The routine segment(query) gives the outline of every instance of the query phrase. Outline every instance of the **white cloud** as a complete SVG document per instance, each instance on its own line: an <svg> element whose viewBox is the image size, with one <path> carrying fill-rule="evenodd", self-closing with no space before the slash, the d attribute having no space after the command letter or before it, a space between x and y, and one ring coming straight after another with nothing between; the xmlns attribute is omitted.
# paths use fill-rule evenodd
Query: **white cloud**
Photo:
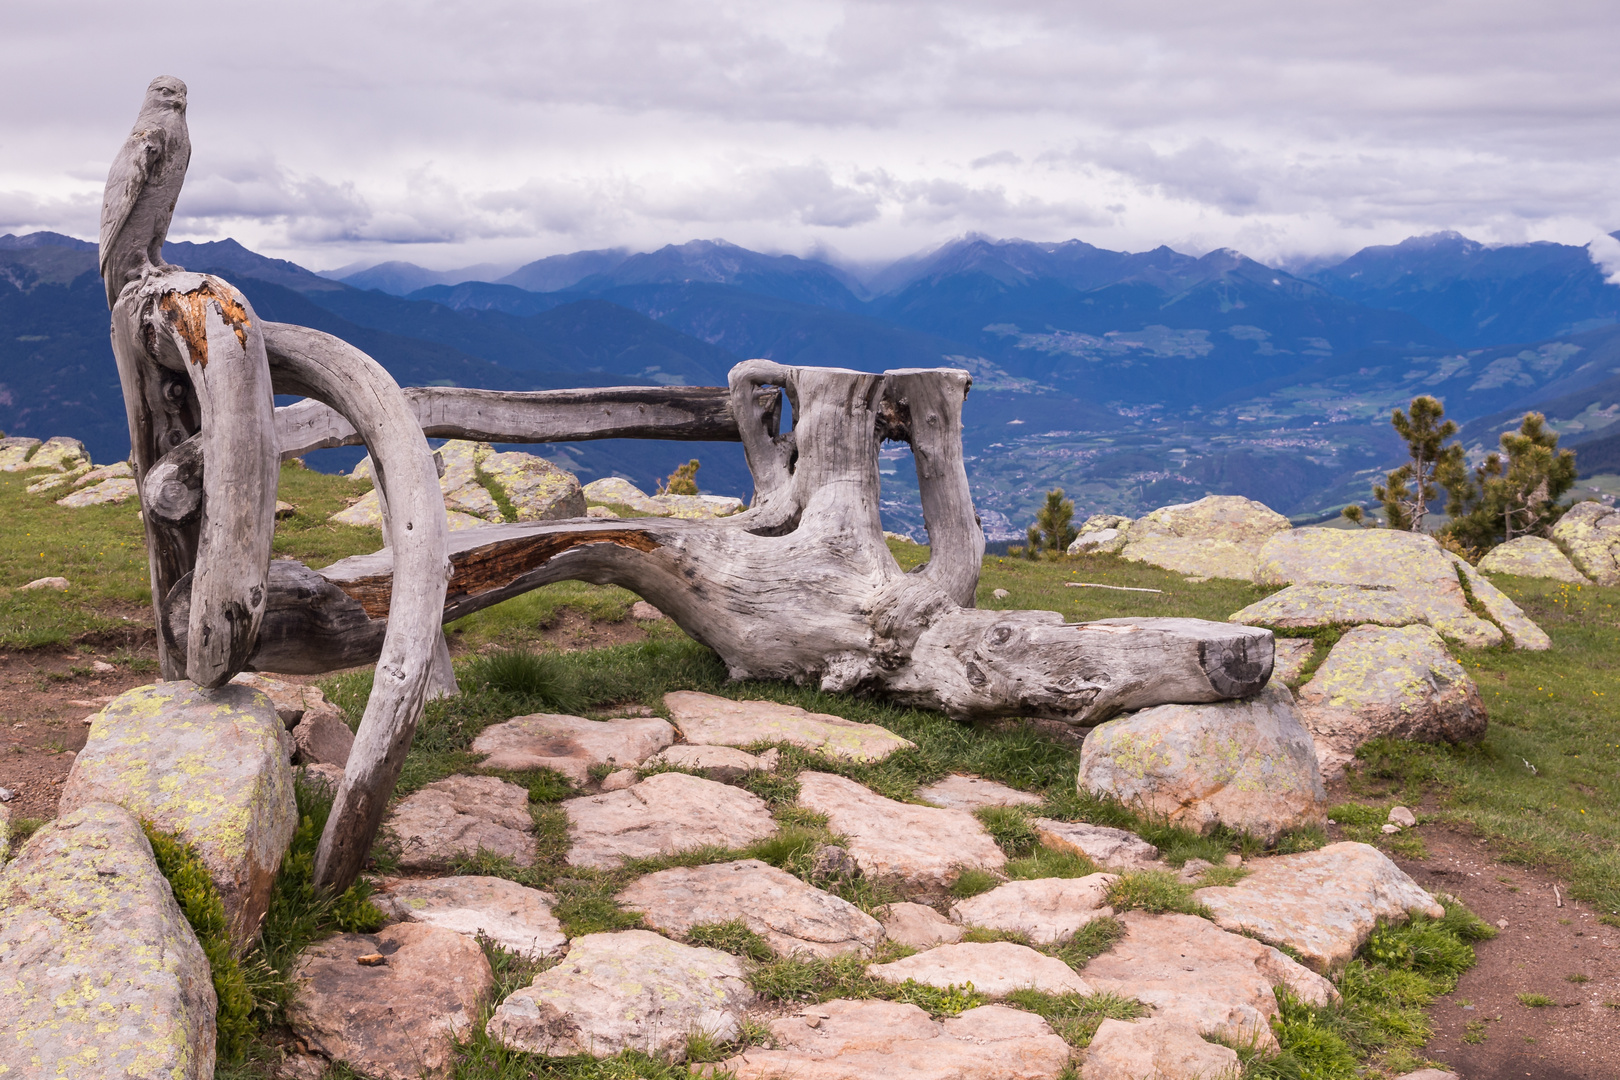
<svg viewBox="0 0 1620 1080"><path fill-rule="evenodd" d="M1586 247L1594 264L1604 272L1606 283L1620 285L1620 241L1611 235L1605 234L1593 239Z"/></svg>

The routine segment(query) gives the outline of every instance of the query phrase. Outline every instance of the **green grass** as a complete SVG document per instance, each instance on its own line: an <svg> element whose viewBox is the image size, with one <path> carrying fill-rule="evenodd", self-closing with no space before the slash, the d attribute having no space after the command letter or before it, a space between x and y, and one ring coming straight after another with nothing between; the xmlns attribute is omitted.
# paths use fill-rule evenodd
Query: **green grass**
<svg viewBox="0 0 1620 1080"><path fill-rule="evenodd" d="M556 625L565 611L571 610L598 622L621 623L629 617L631 607L640 598L623 588L568 581L545 586L460 619L448 625L445 630L454 644L470 649L481 649L489 645L516 647L538 640L544 631ZM650 626L649 633L680 636L679 630L670 623L661 622Z"/></svg>
<svg viewBox="0 0 1620 1080"><path fill-rule="evenodd" d="M1133 1020L1146 1015L1149 1011L1135 1000L1104 993L1083 996L1076 994L1054 995L1032 990L1019 990L1008 995L1006 1002L1041 1016L1069 1044L1079 1049L1088 1047L1097 1028L1104 1019Z"/></svg>
<svg viewBox="0 0 1620 1080"><path fill-rule="evenodd" d="M1204 906L1194 900L1192 895L1202 884L1181 882L1176 875L1165 871L1144 871L1123 872L1110 886L1108 892L1108 903L1118 911L1141 910L1150 914L1179 913L1209 918L1209 912Z"/></svg>
<svg viewBox="0 0 1620 1080"><path fill-rule="evenodd" d="M1557 1001L1553 998L1543 994L1531 992L1522 992L1515 995L1518 1002L1528 1008L1543 1008L1557 1005Z"/></svg>

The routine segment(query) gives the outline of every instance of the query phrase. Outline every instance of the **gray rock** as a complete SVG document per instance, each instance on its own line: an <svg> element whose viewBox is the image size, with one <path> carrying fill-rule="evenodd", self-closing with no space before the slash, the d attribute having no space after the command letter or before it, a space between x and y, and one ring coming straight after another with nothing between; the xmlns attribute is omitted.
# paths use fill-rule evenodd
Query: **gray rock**
<svg viewBox="0 0 1620 1080"><path fill-rule="evenodd" d="M1447 552L1448 558L1467 582L1474 599L1495 622L1499 623L1516 648L1543 651L1552 648L1551 638L1487 578L1455 553Z"/></svg>
<svg viewBox="0 0 1620 1080"><path fill-rule="evenodd" d="M569 865L607 869L618 866L624 859L656 856L708 845L736 848L770 836L777 826L763 800L743 790L693 776L674 772L656 774L625 790L568 800L562 804L569 820Z"/></svg>
<svg viewBox="0 0 1620 1080"><path fill-rule="evenodd" d="M623 790L633 786L640 781L641 777L635 770L621 769L613 772L603 778L599 786L602 792L609 792Z"/></svg>
<svg viewBox="0 0 1620 1080"><path fill-rule="evenodd" d="M58 436L48 440L39 446L18 470L0 464L0 471L17 471L45 469L61 472L68 472L91 464L91 458L84 444L76 438Z"/></svg>
<svg viewBox="0 0 1620 1080"><path fill-rule="evenodd" d="M479 463L479 468L499 486L515 509L518 521L555 520L584 517L586 513L586 498L576 477L539 456L523 452L488 453Z"/></svg>
<svg viewBox="0 0 1620 1080"><path fill-rule="evenodd" d="M983 807L1000 806L1039 805L1044 801L1041 796L1017 790L991 780L960 775L951 775L916 792L916 797L938 807L971 811Z"/></svg>
<svg viewBox="0 0 1620 1080"><path fill-rule="evenodd" d="M454 1065L454 1043L471 1037L473 1027L494 986L493 973L479 943L463 934L423 923L399 923L372 935L343 933L308 946L292 973L297 992L286 1013L291 1030L326 1058L341 1061L378 1080L411 1080L448 1077ZM359 958L381 954L381 963L362 963Z"/></svg>
<svg viewBox="0 0 1620 1080"><path fill-rule="evenodd" d="M797 1014L770 1021L773 1048L752 1047L718 1067L739 1080L895 1080L1056 1080L1069 1065L1070 1048L1038 1015L994 1004L975 1008L941 1022L932 1020L916 1005L878 1000L837 1000L801 1008Z"/></svg>
<svg viewBox="0 0 1620 1080"><path fill-rule="evenodd" d="M64 591L70 587L67 578L59 576L49 576L32 580L18 588L22 591L48 589L58 591Z"/></svg>
<svg viewBox="0 0 1620 1080"><path fill-rule="evenodd" d="M1523 535L1489 550L1478 562L1477 569L1482 572L1557 580L1575 584L1591 584L1590 579L1580 572L1558 546L1547 538Z"/></svg>
<svg viewBox="0 0 1620 1080"><path fill-rule="evenodd" d="M551 895L501 878L468 875L424 880L399 880L372 898L379 907L399 920L425 923L474 937L481 935L508 951L535 959L559 955L568 941L551 909Z"/></svg>
<svg viewBox="0 0 1620 1080"><path fill-rule="evenodd" d="M849 779L824 773L804 772L799 775L799 805L828 816L831 831L847 838L847 848L865 874L897 877L917 888L945 890L966 866L1000 869L1006 862L1005 854L971 813L959 810L929 808L887 799Z"/></svg>
<svg viewBox="0 0 1620 1080"><path fill-rule="evenodd" d="M1551 529L1551 539L1569 552L1574 565L1588 578L1598 584L1606 586L1620 585L1620 513L1613 507L1594 501L1576 502Z"/></svg>
<svg viewBox="0 0 1620 1080"><path fill-rule="evenodd" d="M1246 862L1251 874L1233 886L1200 888L1193 896L1210 909L1218 925L1294 950L1313 968L1323 973L1340 969L1365 942L1379 920L1404 921L1413 910L1439 918L1445 909L1379 850L1361 843L1341 842L1310 852Z"/></svg>
<svg viewBox="0 0 1620 1080"><path fill-rule="evenodd" d="M323 789L333 796L337 793L344 777L344 769L336 765L324 764L315 764L302 767L298 774L304 782L310 786Z"/></svg>
<svg viewBox="0 0 1620 1080"><path fill-rule="evenodd" d="M343 712L325 699L324 694L318 686L291 682L251 672L243 672L232 678L231 683L256 689L267 695L289 732L299 724L308 711L329 711L342 718Z"/></svg>
<svg viewBox="0 0 1620 1080"><path fill-rule="evenodd" d="M971 983L976 991L998 998L1019 989L1033 989L1052 994L1074 993L1088 996L1094 989L1064 962L1025 946L1009 942L947 944L889 963L868 965L867 971L872 976L896 985L909 980L940 988L958 987Z"/></svg>
<svg viewBox="0 0 1620 1080"><path fill-rule="evenodd" d="M650 928L669 934L684 935L695 925L742 920L754 932L762 936L777 953L826 957L849 953L872 954L882 936L882 925L854 905L809 885L794 876L758 860L749 860L670 869L641 877L617 896L622 907L643 913Z"/></svg>
<svg viewBox="0 0 1620 1080"><path fill-rule="evenodd" d="M914 744L879 726L855 722L828 714L813 714L800 708L767 701L740 701L694 692L673 692L665 695L665 703L674 722L689 743L740 747L761 743L786 743L840 759L864 762L880 760L901 749L914 748Z"/></svg>
<svg viewBox="0 0 1620 1080"><path fill-rule="evenodd" d="M243 946L255 936L267 908L277 869L298 825L289 738L268 697L248 687L228 685L208 691L182 680L128 690L95 715L85 746L78 754L62 790L60 807L63 812L95 802L114 802L193 845L221 894L234 939Z"/></svg>
<svg viewBox="0 0 1620 1080"><path fill-rule="evenodd" d="M28 458L42 444L40 439L26 437L0 437L0 472L19 472L28 468L26 462Z"/></svg>
<svg viewBox="0 0 1620 1080"><path fill-rule="evenodd" d="M80 508L97 505L118 504L125 502L138 495L138 487L136 481L128 478L115 478L104 480L91 486L76 490L56 501L56 505L68 508Z"/></svg>
<svg viewBox="0 0 1620 1080"><path fill-rule="evenodd" d="M1202 705L1162 705L1094 727L1082 746L1079 787L1099 795L1107 795L1205 833L1220 825L1255 834L1272 844L1285 830L1325 822L1326 795L1311 738L1287 688L1271 682L1253 699Z"/></svg>
<svg viewBox="0 0 1620 1080"><path fill-rule="evenodd" d="M216 1000L209 963L156 864L141 826L129 811L109 803L91 803L67 812L41 829L0 873L0 1032L0 1075L91 1080L112 1076L159 1080L205 1080L214 1074Z"/></svg>
<svg viewBox="0 0 1620 1080"><path fill-rule="evenodd" d="M1484 704L1471 677L1449 653L1438 633L1425 625L1399 628L1359 627L1344 634L1299 694L1300 713L1311 735L1324 779L1336 778L1361 744L1380 736L1431 742L1473 742L1484 736L1487 720Z"/></svg>
<svg viewBox="0 0 1620 1080"><path fill-rule="evenodd" d="M511 859L522 868L534 863L534 825L529 809L526 789L491 776L454 776L429 784L400 801L383 825L400 844L400 867L417 870L443 870L460 856L473 855L482 850Z"/></svg>
<svg viewBox="0 0 1620 1080"><path fill-rule="evenodd" d="M1113 916L1113 908L1107 904L1107 891L1117 875L1098 873L1079 878L1050 878L1010 881L982 894L956 903L951 908L952 919L960 924L1023 933L1035 944L1048 944L1069 940L1081 928L1095 919Z"/></svg>
<svg viewBox="0 0 1620 1080"><path fill-rule="evenodd" d="M333 706L306 711L291 733L295 749L294 762L298 764L328 764L345 768L354 742L354 736L343 713Z"/></svg>
<svg viewBox="0 0 1620 1080"><path fill-rule="evenodd" d="M1403 828L1415 827L1417 823L1416 815L1408 808L1401 805L1391 808L1387 818L1388 822Z"/></svg>
<svg viewBox="0 0 1620 1080"><path fill-rule="evenodd" d="M1232 614L1229 621L1249 625L1302 629L1344 625L1372 624L1387 626L1403 626L1427 622L1427 610L1419 601L1389 586L1367 586L1352 584L1322 584L1307 583L1291 585Z"/></svg>
<svg viewBox="0 0 1620 1080"><path fill-rule="evenodd" d="M602 1059L630 1049L654 1056L683 1057L689 1035L700 1031L722 1042L738 1038L746 1008L753 1000L742 961L722 951L679 944L644 929L586 935L573 941L565 958L500 1004L486 1026L488 1035L511 1049L555 1056L586 1054Z"/></svg>
<svg viewBox="0 0 1620 1080"><path fill-rule="evenodd" d="M1274 638L1273 672L1270 681L1279 684L1289 684L1298 680L1306 665L1314 654L1315 644L1313 640L1308 638Z"/></svg>
<svg viewBox="0 0 1620 1080"><path fill-rule="evenodd" d="M627 718L599 721L573 716L549 714L535 714L517 717L485 729L470 745L473 752L487 755L483 762L484 767L514 770L548 768L562 773L578 784L586 783L591 766L607 764L620 768L633 768L674 740L674 727L660 718Z"/></svg>
<svg viewBox="0 0 1620 1080"><path fill-rule="evenodd" d="M886 938L897 944L919 949L927 949L936 945L956 942L961 939L963 928L946 918L931 907L911 902L898 902L887 905L879 914Z"/></svg>
<svg viewBox="0 0 1620 1080"><path fill-rule="evenodd" d="M733 781L753 771L768 771L762 758L728 746L679 744L670 746L642 763L644 768L664 766L700 772L711 779L723 782Z"/></svg>
<svg viewBox="0 0 1620 1080"><path fill-rule="evenodd" d="M1128 1022L1106 1018L1101 1022L1088 1048L1080 1074L1081 1080L1233 1080L1242 1071L1238 1054L1228 1047L1205 1041L1195 1027L1174 1020L1151 1018Z"/></svg>
<svg viewBox="0 0 1620 1080"><path fill-rule="evenodd" d="M641 621L655 621L666 620L667 616L655 606L645 601L639 600L632 604L630 613L632 618Z"/></svg>

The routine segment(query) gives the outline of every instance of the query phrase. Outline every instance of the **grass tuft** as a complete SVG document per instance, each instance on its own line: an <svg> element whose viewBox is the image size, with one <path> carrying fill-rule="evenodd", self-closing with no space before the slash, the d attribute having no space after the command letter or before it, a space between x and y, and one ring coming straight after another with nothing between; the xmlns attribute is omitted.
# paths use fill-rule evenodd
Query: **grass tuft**
<svg viewBox="0 0 1620 1080"><path fill-rule="evenodd" d="M757 962L764 962L772 959L775 953L765 938L751 930L742 918L724 922L693 925L686 935L689 944L717 949Z"/></svg>
<svg viewBox="0 0 1620 1080"><path fill-rule="evenodd" d="M1017 990L1006 996L1007 1003L1036 1014L1046 1020L1056 1033L1077 1050L1088 1047L1098 1027L1104 1019L1133 1020L1146 1015L1148 1010L1135 1000L1107 993L1084 996L1075 994L1053 995L1034 990Z"/></svg>
<svg viewBox="0 0 1620 1080"><path fill-rule="evenodd" d="M1179 881L1177 876L1166 871L1129 871L1120 875L1109 887L1108 902L1117 911L1140 910L1153 914L1180 913L1207 918L1211 917L1208 908L1192 899L1192 894L1201 885Z"/></svg>

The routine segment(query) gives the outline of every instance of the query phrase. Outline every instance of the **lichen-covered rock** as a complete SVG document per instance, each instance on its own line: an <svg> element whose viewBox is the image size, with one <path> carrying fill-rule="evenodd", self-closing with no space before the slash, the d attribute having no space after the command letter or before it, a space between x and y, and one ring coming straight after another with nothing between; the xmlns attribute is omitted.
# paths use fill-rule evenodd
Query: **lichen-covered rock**
<svg viewBox="0 0 1620 1080"><path fill-rule="evenodd" d="M827 957L849 953L872 954L882 936L882 925L857 907L759 860L751 859L693 867L678 867L640 877L617 896L621 907L642 913L651 929L682 936L697 925L743 920L751 931L763 937L777 953Z"/></svg>
<svg viewBox="0 0 1620 1080"><path fill-rule="evenodd" d="M688 496L674 495L648 495L626 480L618 477L609 477L586 484L582 492L589 502L617 504L646 515L701 520L730 516L746 509L746 503L734 497L707 495Z"/></svg>
<svg viewBox="0 0 1620 1080"><path fill-rule="evenodd" d="M1080 1073L1081 1080L1236 1080L1242 1070L1238 1054L1228 1047L1206 1041L1195 1027L1174 1020L1150 1018L1131 1022L1109 1019L1102 1021L1093 1037Z"/></svg>
<svg viewBox="0 0 1620 1080"><path fill-rule="evenodd" d="M1487 722L1486 710L1473 681L1447 651L1444 643L1433 629L1422 625L1399 628L1359 627L1345 634L1299 693L1300 713L1312 737L1324 779L1339 776L1359 745L1379 736L1430 742L1470 742L1483 737Z"/></svg>
<svg viewBox="0 0 1620 1080"><path fill-rule="evenodd" d="M582 491L588 501L596 503L608 503L620 505L643 514L654 516L668 516L668 510L627 480L619 477L609 477L586 483Z"/></svg>
<svg viewBox="0 0 1620 1080"><path fill-rule="evenodd" d="M1575 566L1596 584L1608 586L1620 585L1620 511L1596 501L1585 501L1573 505L1553 527L1551 537L1568 552Z"/></svg>
<svg viewBox="0 0 1620 1080"><path fill-rule="evenodd" d="M515 509L518 521L558 520L585 516L586 498L576 477L543 458L523 452L490 453L479 466L502 490Z"/></svg>
<svg viewBox="0 0 1620 1080"><path fill-rule="evenodd" d="M81 468L86 469L72 480L73 488L83 488L110 479L134 479L134 472L131 463L127 460L96 468L84 468L90 464L87 457Z"/></svg>
<svg viewBox="0 0 1620 1080"><path fill-rule="evenodd" d="M1017 790L996 782L976 777L953 775L918 790L915 797L936 806L953 809L973 810L983 807L1027 805L1040 805L1044 800L1041 796Z"/></svg>
<svg viewBox="0 0 1620 1080"><path fill-rule="evenodd" d="M383 824L400 846L400 866L406 869L443 870L459 857L473 855L481 850L510 859L523 868L534 864L533 819L529 812L527 789L492 776L452 776L430 784L401 800Z"/></svg>
<svg viewBox="0 0 1620 1080"><path fill-rule="evenodd" d="M365 1075L383 1080L411 1080L447 1077L454 1066L454 1043L467 1039L494 987L493 973L480 945L472 937L425 923L399 923L372 935L344 933L313 944L301 955L292 976L297 990L287 1014L290 1028L327 1059L346 1062ZM381 961L361 962L362 957L376 957Z"/></svg>
<svg viewBox="0 0 1620 1080"><path fill-rule="evenodd" d="M485 1027L490 1037L513 1049L554 1056L585 1054L602 1059L630 1049L654 1056L683 1057L689 1036L701 1032L722 1043L738 1038L746 1008L754 999L741 959L718 950L682 945L644 929L586 935L573 941L564 960L536 977L530 987L515 992L499 1005Z"/></svg>
<svg viewBox="0 0 1620 1080"><path fill-rule="evenodd" d="M42 444L40 439L27 437L7 437L0 440L0 472L19 472L28 468L27 459Z"/></svg>
<svg viewBox="0 0 1620 1080"><path fill-rule="evenodd" d="M658 773L625 790L568 800L561 804L568 817L571 846L568 856L569 865L606 869L616 867L625 859L657 856L709 845L737 848L772 835L777 826L763 800L742 789L681 773Z"/></svg>
<svg viewBox="0 0 1620 1080"><path fill-rule="evenodd" d="M1162 507L1131 523L1122 557L1185 574L1247 580L1253 576L1260 546L1273 535L1289 528L1288 519L1258 502L1238 496L1209 496L1191 503Z"/></svg>
<svg viewBox="0 0 1620 1080"><path fill-rule="evenodd" d="M1476 568L1482 572L1557 580L1575 584L1591 584L1590 579L1580 572L1558 546L1546 538L1533 536L1521 536L1491 549L1479 561Z"/></svg>
<svg viewBox="0 0 1620 1080"><path fill-rule="evenodd" d="M959 987L971 983L975 991L998 998L1021 989L1032 989L1051 994L1091 994L1095 990L1064 962L1023 945L1003 941L987 943L960 943L944 945L888 963L868 965L867 973L888 983L901 984L908 980L939 988Z"/></svg>
<svg viewBox="0 0 1620 1080"><path fill-rule="evenodd" d="M1080 929L1096 919L1113 916L1113 908L1107 904L1107 892L1117 875L1098 873L1078 878L1046 878L1010 881L980 895L955 903L951 909L951 919L965 926L976 926L1025 934L1035 944L1048 944L1069 940Z"/></svg>
<svg viewBox="0 0 1620 1080"><path fill-rule="evenodd" d="M600 721L558 714L531 714L488 727L471 743L472 752L486 755L483 766L518 771L545 767L566 775L577 784L586 784L592 766L607 764L620 768L633 768L674 741L675 730L668 722L656 717L624 718Z"/></svg>
<svg viewBox="0 0 1620 1080"><path fill-rule="evenodd" d="M288 736L268 697L250 688L231 684L209 691L182 680L126 691L95 715L85 747L79 752L62 791L60 806L64 812L93 802L114 802L193 845L221 894L234 939L243 945L254 937L268 905L274 878L298 824Z"/></svg>
<svg viewBox="0 0 1620 1080"><path fill-rule="evenodd" d="M209 963L156 864L140 824L129 811L110 803L91 803L67 812L41 829L0 873L0 1076L100 1080L111 1076L158 1080L208 1080L214 1073L216 1000Z"/></svg>
<svg viewBox="0 0 1620 1080"><path fill-rule="evenodd" d="M1213 1033L1238 1042L1273 1048L1277 1045L1269 1022L1280 1014L1273 988L1282 987L1310 1005L1326 1006L1339 998L1331 983L1270 946L1220 928L1206 920L1183 914L1153 915L1134 910L1119 916L1126 928L1125 938L1086 965L1085 977L1095 990L1135 999L1151 1007L1153 1017L1186 1024L1199 1033Z"/></svg>
<svg viewBox="0 0 1620 1080"><path fill-rule="evenodd" d="M400 920L426 923L473 937L482 936L508 951L537 960L561 954L567 939L551 907L553 899L549 894L501 878L469 875L423 880L407 880L394 882L372 899L382 910Z"/></svg>
<svg viewBox="0 0 1620 1080"><path fill-rule="evenodd" d="M916 1005L878 1000L834 1000L770 1021L772 1048L753 1047L719 1065L722 1074L744 1080L896 1080L1056 1080L1069 1065L1069 1047L1038 1015L994 1004L967 1010L957 1017L934 1021Z"/></svg>
<svg viewBox="0 0 1620 1080"><path fill-rule="evenodd" d="M1487 647L1503 641L1501 629L1471 612L1455 566L1431 535L1386 529L1337 529L1310 527L1281 532L1265 542L1259 553L1254 579L1262 585L1335 585L1392 590L1419 608L1425 623L1471 647ZM1365 596L1358 604L1374 602Z"/></svg>
<svg viewBox="0 0 1620 1080"><path fill-rule="evenodd" d="M1110 796L1187 827L1206 832L1220 825L1275 841L1285 830L1325 822L1326 795L1311 738L1287 688L1271 682L1256 698L1202 705L1161 705L1094 727L1082 746L1079 786L1095 794Z"/></svg>
<svg viewBox="0 0 1620 1080"><path fill-rule="evenodd" d="M53 472L29 483L26 488L27 493L38 495L59 488L71 486L76 487L84 486L80 481L94 473L104 473L109 470L96 469L87 461L66 472ZM95 482L116 477L112 475L100 475L95 477ZM125 471L121 474L126 477L131 475L125 462Z"/></svg>
<svg viewBox="0 0 1620 1080"><path fill-rule="evenodd" d="M953 883L964 866L998 869L1006 864L1006 856L975 816L966 811L926 807L890 800L847 778L824 773L801 772L799 805L827 816L831 832L846 837L848 851L863 872L872 875L897 877L917 888L943 890Z"/></svg>
<svg viewBox="0 0 1620 1080"><path fill-rule="evenodd" d="M116 504L122 503L136 496L138 492L137 483L132 479L116 478L102 481L92 486L77 490L55 501L57 505L67 508L81 508L95 505Z"/></svg>
<svg viewBox="0 0 1620 1080"><path fill-rule="evenodd" d="M1388 586L1369 586L1334 584L1295 584L1287 587L1231 615L1229 621L1243 624L1287 628L1312 628L1332 626L1369 624L1389 626L1403 626L1426 622L1428 612L1413 599Z"/></svg>
<svg viewBox="0 0 1620 1080"><path fill-rule="evenodd" d="M1078 528L1076 539L1068 546L1067 553L1072 555L1090 552L1095 553L1117 553L1128 542L1131 519L1118 515L1092 515Z"/></svg>
<svg viewBox="0 0 1620 1080"><path fill-rule="evenodd" d="M913 902L898 902L887 905L880 913L879 919L887 939L897 944L919 949L926 949L941 944L958 942L963 934L963 928L946 918L931 907Z"/></svg>
<svg viewBox="0 0 1620 1080"><path fill-rule="evenodd" d="M233 677L231 683L257 689L269 698L288 731L296 727L309 711L329 712L339 717L344 715L341 710L326 700L319 686L294 683L251 672L243 672Z"/></svg>
<svg viewBox="0 0 1620 1080"><path fill-rule="evenodd" d="M26 444L31 443L38 447L30 455L25 448L26 461L9 459L0 465L0 471L14 472L47 469L58 472L70 472L91 464L91 458L83 443L75 438L58 436L50 439L41 444L34 440L22 440ZM15 442L8 439L4 443Z"/></svg>
<svg viewBox="0 0 1620 1080"><path fill-rule="evenodd" d="M1488 616L1500 624L1516 648L1539 651L1551 649L1551 641L1547 634L1536 624L1505 594L1475 568L1454 553L1448 552L1447 556L1466 580L1475 601L1484 608Z"/></svg>
<svg viewBox="0 0 1620 1080"><path fill-rule="evenodd" d="M671 718L688 742L711 745L741 746L777 742L803 747L829 757L862 762L881 760L898 750L912 748L914 744L880 726L850 721L834 715L812 713L794 706L759 700L741 701L695 692L681 691L664 695Z"/></svg>
<svg viewBox="0 0 1620 1080"><path fill-rule="evenodd" d="M1365 942L1379 920L1405 921L1412 911L1439 918L1445 909L1379 850L1363 843L1339 842L1315 851L1246 862L1250 874L1234 886L1212 886L1198 890L1193 897L1210 909L1219 926L1293 949L1313 969L1324 973L1339 970Z"/></svg>
<svg viewBox="0 0 1620 1080"><path fill-rule="evenodd" d="M1085 856L1098 866L1116 870L1156 867L1159 853L1155 846L1127 830L1081 822L1064 822L1043 818L1033 818L1031 822L1044 847Z"/></svg>
<svg viewBox="0 0 1620 1080"><path fill-rule="evenodd" d="M1274 658L1271 682L1284 685L1296 682L1313 655L1315 647L1314 639L1307 638L1283 638L1279 637L1274 639Z"/></svg>

